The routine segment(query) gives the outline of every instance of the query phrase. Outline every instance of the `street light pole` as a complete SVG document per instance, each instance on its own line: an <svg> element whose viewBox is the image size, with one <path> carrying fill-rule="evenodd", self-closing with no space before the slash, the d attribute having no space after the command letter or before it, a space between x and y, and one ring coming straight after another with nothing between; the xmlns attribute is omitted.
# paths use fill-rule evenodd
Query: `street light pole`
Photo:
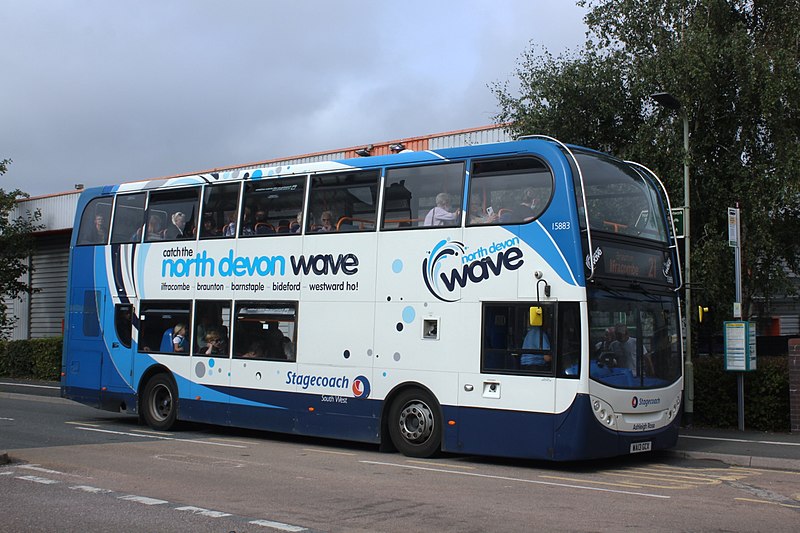
<svg viewBox="0 0 800 533"><path fill-rule="evenodd" d="M689 152L689 129L688 114L679 100L669 93L663 92L650 95L656 102L664 107L680 113L683 122L684 166L684 224L685 264L684 273L685 297L686 345L684 367L684 424L691 427L693 418L694 382L692 356L692 323L690 249L691 251L690 194Z"/></svg>

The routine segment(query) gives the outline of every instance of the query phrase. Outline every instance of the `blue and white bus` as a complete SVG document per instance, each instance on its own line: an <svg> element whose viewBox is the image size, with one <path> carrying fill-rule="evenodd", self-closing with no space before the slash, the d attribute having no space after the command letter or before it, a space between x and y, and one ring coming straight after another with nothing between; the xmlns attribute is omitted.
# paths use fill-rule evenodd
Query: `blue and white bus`
<svg viewBox="0 0 800 533"><path fill-rule="evenodd" d="M676 443L682 390L682 348L679 311L679 261L666 191L655 175L642 166L536 135L513 142L306 164L231 171L86 189L80 197L72 241L64 338L62 396L97 408L139 415L151 427L165 431L181 420L375 443L418 458L438 451L567 461L668 448Z"/></svg>

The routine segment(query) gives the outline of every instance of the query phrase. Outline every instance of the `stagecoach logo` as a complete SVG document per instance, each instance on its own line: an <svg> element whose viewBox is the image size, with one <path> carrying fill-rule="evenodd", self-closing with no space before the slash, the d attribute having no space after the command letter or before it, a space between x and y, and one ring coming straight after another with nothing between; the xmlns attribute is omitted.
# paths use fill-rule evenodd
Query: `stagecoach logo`
<svg viewBox="0 0 800 533"><path fill-rule="evenodd" d="M500 276L503 270L515 271L524 264L523 253L519 246L519 236L504 241L494 242L468 249L463 243L456 241L441 240L432 249L422 263L422 273L426 286L433 296L444 302L454 302L461 299L453 296L458 287L463 289L469 283L479 283L492 277Z"/></svg>
<svg viewBox="0 0 800 533"><path fill-rule="evenodd" d="M355 398L364 399L368 398L371 391L370 384L368 380L365 376L358 376L353 380L352 391Z"/></svg>
<svg viewBox="0 0 800 533"><path fill-rule="evenodd" d="M632 398L631 404L634 409L640 406L647 407L651 405L656 405L660 404L660 398L640 398L634 395Z"/></svg>

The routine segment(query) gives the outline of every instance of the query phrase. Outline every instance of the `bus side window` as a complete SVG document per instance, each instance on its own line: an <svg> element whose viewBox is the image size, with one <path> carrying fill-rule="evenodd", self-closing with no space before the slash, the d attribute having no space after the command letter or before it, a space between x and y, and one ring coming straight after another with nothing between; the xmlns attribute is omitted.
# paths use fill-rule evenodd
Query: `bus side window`
<svg viewBox="0 0 800 533"><path fill-rule="evenodd" d="M199 235L200 239L205 239L234 236L234 234L225 231L229 216L233 212L233 218L235 222L235 214L238 210L240 183L229 183L220 185L207 185L204 191L202 210L202 217L200 222Z"/></svg>
<svg viewBox="0 0 800 533"><path fill-rule="evenodd" d="M483 310L483 322L481 360L481 372L488 373L552 375L555 343L555 306L551 304L533 304L529 302L486 304ZM537 322L531 322L532 308L537 311Z"/></svg>
<svg viewBox="0 0 800 533"><path fill-rule="evenodd" d="M467 225L477 225L493 223L508 224L522 224L530 222L538 218L550 203L554 189L552 173L547 165L537 158L530 157L509 158L474 161L472 169L470 187L470 208L467 221Z"/></svg>
<svg viewBox="0 0 800 533"><path fill-rule="evenodd" d="M128 195L117 195L111 238L111 244L117 244L137 242L141 243L144 223L144 210L146 197L146 193L139 193Z"/></svg>
<svg viewBox="0 0 800 533"><path fill-rule="evenodd" d="M197 355L216 355L224 357L228 357L230 344L229 340L231 315L231 301L198 300L195 304L195 327L193 347L193 353Z"/></svg>
<svg viewBox="0 0 800 533"><path fill-rule="evenodd" d="M138 351L143 352L150 352L173 353L181 355L188 355L191 342L190 320L191 316L189 302L161 301L153 301L149 302L142 302L139 327Z"/></svg>
<svg viewBox="0 0 800 533"><path fill-rule="evenodd" d="M132 304L117 304L115 307L115 329L117 337L122 345L127 348L131 348L131 341L132 337L131 333L132 327Z"/></svg>
<svg viewBox="0 0 800 533"><path fill-rule="evenodd" d="M86 206L82 214L81 219L77 242L78 245L97 245L106 244L108 240L108 230L110 223L112 197L102 197L91 200Z"/></svg>
<svg viewBox="0 0 800 533"><path fill-rule="evenodd" d="M171 240L194 239L196 227L198 220L198 203L200 190L199 186L190 188L174 189L150 193L147 218L148 222L148 228L145 237L145 242L150 242L158 240ZM149 227L152 223L153 229Z"/></svg>
<svg viewBox="0 0 800 533"><path fill-rule="evenodd" d="M281 178L266 178L246 182L240 219L237 224L235 211L228 213L228 224L225 229L226 235L237 235L248 238L252 237L294 234L300 234L299 226L293 226L293 222L302 210L305 194L306 176L292 176Z"/></svg>
<svg viewBox="0 0 800 533"><path fill-rule="evenodd" d="M464 167L463 163L443 163L439 164L393 169L387 170L384 192L384 203L381 229L405 229L421 227L454 226L461 226L461 211L463 195Z"/></svg>
<svg viewBox="0 0 800 533"><path fill-rule="evenodd" d="M296 328L297 302L290 302L239 302L236 306L236 321L234 325L234 342L233 346L235 358L285 361L296 361Z"/></svg>
<svg viewBox="0 0 800 533"><path fill-rule="evenodd" d="M317 233L376 231L376 214L378 202L378 186L380 175L378 171L355 171L345 173L327 174L312 177L309 205L310 213L314 216L309 216L306 232L319 232Z"/></svg>
<svg viewBox="0 0 800 533"><path fill-rule="evenodd" d="M558 322L557 371L557 377L578 379L580 375L581 331L580 322L580 310L578 302L560 302L558 306Z"/></svg>

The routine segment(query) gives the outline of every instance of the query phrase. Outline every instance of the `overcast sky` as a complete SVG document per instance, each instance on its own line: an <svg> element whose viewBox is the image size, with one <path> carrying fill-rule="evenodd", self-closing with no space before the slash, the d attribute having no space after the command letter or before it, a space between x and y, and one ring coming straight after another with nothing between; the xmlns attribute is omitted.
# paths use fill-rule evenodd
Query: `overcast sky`
<svg viewBox="0 0 800 533"><path fill-rule="evenodd" d="M20 188L34 195L67 191L77 183L90 185L111 184L491 124L498 105L487 85L512 78L517 59L533 43L556 53L579 48L585 39L584 11L571 0L458 0L446 1L316 0L139 0L0 0L0 157L14 160L7 174L0 179L0 189Z"/></svg>

